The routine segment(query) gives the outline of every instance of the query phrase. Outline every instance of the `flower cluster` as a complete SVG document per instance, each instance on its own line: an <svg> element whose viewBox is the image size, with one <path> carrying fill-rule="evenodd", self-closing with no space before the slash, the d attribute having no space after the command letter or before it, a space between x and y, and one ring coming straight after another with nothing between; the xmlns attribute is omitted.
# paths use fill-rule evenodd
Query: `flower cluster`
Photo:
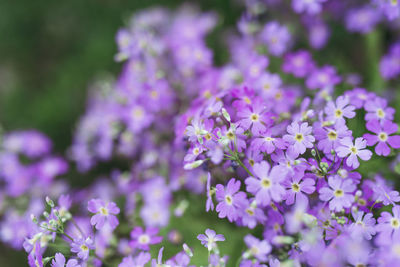
<svg viewBox="0 0 400 267"><path fill-rule="evenodd" d="M208 266L213 267L236 266L395 266L400 259L400 194L391 180L400 172L400 138L394 110L386 97L394 93L389 90L384 94L376 85L384 86L383 78L394 83L400 72L400 44L394 43L379 64L377 25L395 21L399 16L400 2L394 1L294 0L290 1L250 0L245 2L244 13L237 25L237 32L232 29L223 34L229 57L215 65L214 58L218 52L207 46L207 38L219 23L215 13L203 13L187 5L175 11L157 8L140 12L134 16L127 27L118 31L116 38L118 49L115 59L123 64L122 73L114 80L101 80L91 88L86 111L78 123L73 142L65 158L51 155L51 142L37 131L11 132L2 138L0 151L1 207L0 237L2 241L27 252L30 266L76 267L93 266ZM339 25L345 37L358 42L361 37L366 43L367 71L377 71L363 82L361 74L348 72L358 68L344 56L337 60L326 55L349 50L337 40L334 25ZM58 176L74 174L84 177L88 172L102 175L83 186L70 187ZM67 159L80 171L67 173ZM394 23L385 30L392 35L400 27Z"/></svg>

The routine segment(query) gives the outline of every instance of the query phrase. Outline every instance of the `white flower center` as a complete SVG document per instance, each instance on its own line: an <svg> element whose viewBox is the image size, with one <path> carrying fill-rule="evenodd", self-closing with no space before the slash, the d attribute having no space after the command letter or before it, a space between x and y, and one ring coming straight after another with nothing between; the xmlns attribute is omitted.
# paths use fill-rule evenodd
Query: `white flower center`
<svg viewBox="0 0 400 267"><path fill-rule="evenodd" d="M150 238L147 234L143 234L139 236L138 241L140 244L148 244L150 242Z"/></svg>
<svg viewBox="0 0 400 267"><path fill-rule="evenodd" d="M378 137L380 141L384 141L383 142L387 141L388 137L387 133L383 132L379 133Z"/></svg>
<svg viewBox="0 0 400 267"><path fill-rule="evenodd" d="M396 218L392 218L390 222L391 226L396 229L398 229L400 227L400 223L398 219Z"/></svg>

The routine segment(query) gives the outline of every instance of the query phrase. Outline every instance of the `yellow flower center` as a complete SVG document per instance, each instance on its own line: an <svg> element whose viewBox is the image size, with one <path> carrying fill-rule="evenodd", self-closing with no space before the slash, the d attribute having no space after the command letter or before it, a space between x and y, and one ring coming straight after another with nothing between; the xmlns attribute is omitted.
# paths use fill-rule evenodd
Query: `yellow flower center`
<svg viewBox="0 0 400 267"><path fill-rule="evenodd" d="M334 192L335 197L342 197L344 194L343 190L339 189L336 189Z"/></svg>
<svg viewBox="0 0 400 267"><path fill-rule="evenodd" d="M259 115L254 113L251 115L251 120L254 122L259 120Z"/></svg>
<svg viewBox="0 0 400 267"><path fill-rule="evenodd" d="M295 139L299 142L300 142L304 140L304 138L303 134L299 133L297 133L295 137Z"/></svg>
<svg viewBox="0 0 400 267"><path fill-rule="evenodd" d="M225 202L229 205L231 205L233 201L232 200L231 196L227 195L226 197L225 195Z"/></svg>
<svg viewBox="0 0 400 267"><path fill-rule="evenodd" d="M292 190L295 192L299 192L300 190L300 186L298 185L300 184L294 183L292 185Z"/></svg>
<svg viewBox="0 0 400 267"><path fill-rule="evenodd" d="M378 108L376 112L378 117L380 118L384 118L385 117L385 113L380 107L379 110Z"/></svg>
<svg viewBox="0 0 400 267"><path fill-rule="evenodd" d="M100 213L103 215L108 215L108 210L106 208L102 207L101 209L100 207Z"/></svg>
<svg viewBox="0 0 400 267"><path fill-rule="evenodd" d="M261 181L261 186L264 188L270 188L271 186L271 180L267 178L263 178Z"/></svg>
<svg viewBox="0 0 400 267"><path fill-rule="evenodd" d="M392 218L390 222L392 227L397 229L398 228L400 227L400 223L398 219L394 218Z"/></svg>
<svg viewBox="0 0 400 267"><path fill-rule="evenodd" d="M366 204L366 200L365 200L361 198L358 200L358 204L361 206L365 206Z"/></svg>
<svg viewBox="0 0 400 267"><path fill-rule="evenodd" d="M246 213L250 215L250 216L254 216L254 211L250 209L246 209Z"/></svg>
<svg viewBox="0 0 400 267"><path fill-rule="evenodd" d="M234 138L234 134L233 133L229 131L227 134L227 136L229 139L233 139Z"/></svg>
<svg viewBox="0 0 400 267"><path fill-rule="evenodd" d="M329 140L333 141L337 139L337 133L336 132L332 130L332 131L329 132L328 135Z"/></svg>
<svg viewBox="0 0 400 267"><path fill-rule="evenodd" d="M388 135L384 132L381 132L378 136L379 139L384 142L388 139Z"/></svg>
<svg viewBox="0 0 400 267"><path fill-rule="evenodd" d="M335 112L335 117L339 118L342 117L343 113L342 110L338 109L336 109Z"/></svg>
<svg viewBox="0 0 400 267"><path fill-rule="evenodd" d="M354 146L350 148L350 150L353 154L357 154L358 151L356 147L355 148Z"/></svg>
<svg viewBox="0 0 400 267"><path fill-rule="evenodd" d="M154 99L158 98L159 95L157 91L153 90L152 90L150 94L150 96Z"/></svg>

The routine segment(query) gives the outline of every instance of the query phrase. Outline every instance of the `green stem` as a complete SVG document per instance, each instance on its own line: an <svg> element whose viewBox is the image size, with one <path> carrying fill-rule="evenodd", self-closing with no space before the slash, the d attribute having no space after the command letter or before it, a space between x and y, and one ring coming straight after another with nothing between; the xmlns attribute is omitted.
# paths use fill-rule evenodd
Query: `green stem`
<svg viewBox="0 0 400 267"><path fill-rule="evenodd" d="M238 259L236 262L235 266L238 267L240 266L240 263L243 257L243 253Z"/></svg>
<svg viewBox="0 0 400 267"><path fill-rule="evenodd" d="M381 31L377 29L364 36L365 38L366 59L367 61L365 65L367 69L366 72L368 78L369 76L368 84L370 89L378 93L383 91L385 85L383 80L380 74L379 67L380 58L381 58L382 45L381 41L382 41Z"/></svg>
<svg viewBox="0 0 400 267"><path fill-rule="evenodd" d="M243 163L240 159L238 155L237 156L236 158L235 158L238 163L250 176L255 177L252 173Z"/></svg>
<svg viewBox="0 0 400 267"><path fill-rule="evenodd" d="M60 233L72 241L74 241L74 240L71 236L64 232Z"/></svg>

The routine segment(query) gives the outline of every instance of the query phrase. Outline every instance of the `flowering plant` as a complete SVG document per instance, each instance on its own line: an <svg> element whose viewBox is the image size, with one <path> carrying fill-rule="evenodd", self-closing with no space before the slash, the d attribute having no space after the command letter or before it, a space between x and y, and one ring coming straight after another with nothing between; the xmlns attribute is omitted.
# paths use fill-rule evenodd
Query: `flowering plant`
<svg viewBox="0 0 400 267"><path fill-rule="evenodd" d="M335 36L333 24L345 25L346 35L356 39L365 39L368 47L374 46L379 38L378 24L394 37L399 24L387 26L388 22L399 21L400 5L397 1L370 1L366 4L359 1L299 0L286 1L264 0L244 0L244 14L237 24L237 31L227 32L225 39L230 58L218 65L213 60L214 52L205 41L218 23L218 14L201 12L187 5L176 11L157 8L136 13L127 27L118 31L116 38L118 49L115 59L125 64L117 80L101 80L90 94L87 110L78 123L73 142L66 157L51 155L51 141L37 130L5 133L1 141L0 172L2 198L1 241L27 252L29 266L117 266L121 267L148 266L395 266L400 258L400 195L392 181L400 174L400 139L395 114L388 97L394 92L382 88L397 79L400 73L400 43L393 43L380 61L372 60L366 68L374 70L369 82L362 82L362 75L348 72L352 61L337 66L322 55L347 47L329 43ZM83 175L107 163L113 169L86 187L72 187L59 177L75 168Z"/></svg>

